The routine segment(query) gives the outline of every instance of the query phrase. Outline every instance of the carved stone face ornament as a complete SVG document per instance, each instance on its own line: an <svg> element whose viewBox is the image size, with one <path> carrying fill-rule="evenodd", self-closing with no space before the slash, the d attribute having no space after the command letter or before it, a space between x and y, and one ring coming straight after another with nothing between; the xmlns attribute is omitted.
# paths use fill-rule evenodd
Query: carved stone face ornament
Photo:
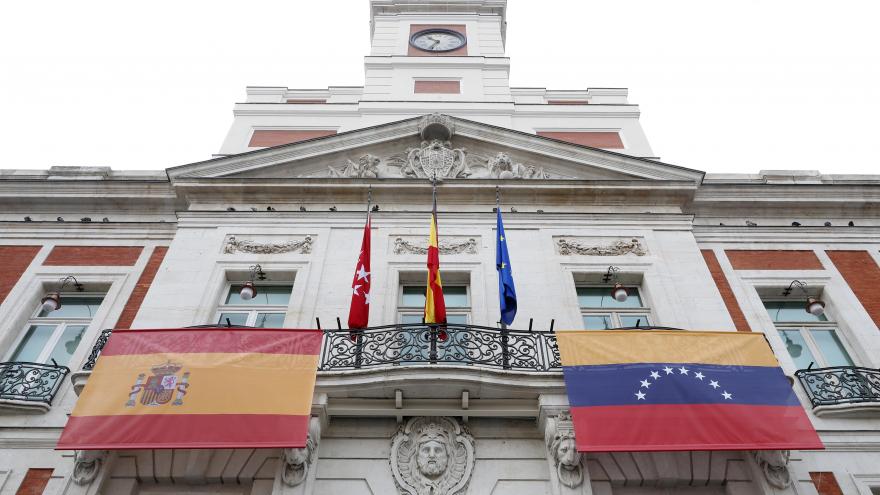
<svg viewBox="0 0 880 495"><path fill-rule="evenodd" d="M473 438L455 419L442 417L416 417L406 422L397 433L392 441L391 456L391 468L400 493L410 495L455 495L464 493L472 472L474 461Z"/></svg>

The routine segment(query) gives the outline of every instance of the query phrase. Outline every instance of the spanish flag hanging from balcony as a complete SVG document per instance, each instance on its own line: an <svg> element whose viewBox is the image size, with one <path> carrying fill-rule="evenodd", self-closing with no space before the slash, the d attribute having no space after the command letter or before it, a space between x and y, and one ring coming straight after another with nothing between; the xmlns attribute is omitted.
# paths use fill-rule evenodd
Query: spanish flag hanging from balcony
<svg viewBox="0 0 880 495"><path fill-rule="evenodd" d="M429 323L446 324L446 313L445 302L442 289L442 283L439 270L439 251L437 227L436 187L434 187L432 212L428 247L427 252L427 267L428 271L426 293L424 316L425 323Z"/></svg>
<svg viewBox="0 0 880 495"><path fill-rule="evenodd" d="M759 333L668 331L616 331L563 331L556 334L574 423L577 449L582 452L637 451L824 449L819 438L763 335Z"/></svg>
<svg viewBox="0 0 880 495"><path fill-rule="evenodd" d="M160 330L114 330L103 350L56 447L60 450L178 448L277 448L305 446L322 333L316 330L197 328Z"/></svg>

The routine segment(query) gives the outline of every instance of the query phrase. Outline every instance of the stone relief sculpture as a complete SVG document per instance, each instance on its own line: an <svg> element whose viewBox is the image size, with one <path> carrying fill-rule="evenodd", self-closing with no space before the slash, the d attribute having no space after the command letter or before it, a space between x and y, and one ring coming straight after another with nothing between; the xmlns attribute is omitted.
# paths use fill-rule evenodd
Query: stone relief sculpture
<svg viewBox="0 0 880 495"><path fill-rule="evenodd" d="M239 240L234 236L229 236L222 251L226 254L233 254L240 252L255 254L279 254L293 252L298 252L302 254L310 254L312 247L312 236L307 236L301 240L293 240L277 243L264 243L248 240Z"/></svg>
<svg viewBox="0 0 880 495"><path fill-rule="evenodd" d="M514 162L506 152L498 152L492 156L469 154L466 148L453 148L451 141L455 133L454 123L450 117L439 114L425 115L419 122L418 130L421 141L419 147L392 154L383 158L368 153L360 156L356 162L346 158L346 164L328 166L326 172L319 172L316 176L340 178L364 178L371 179L382 178L463 179L467 178L500 179L549 179L553 177L541 167Z"/></svg>
<svg viewBox="0 0 880 495"><path fill-rule="evenodd" d="M378 178L380 173L379 168L382 159L370 154L366 154L359 157L357 163L353 162L349 159L346 160L348 163L340 168L336 168L332 166L329 167L329 177L352 178Z"/></svg>
<svg viewBox="0 0 880 495"><path fill-rule="evenodd" d="M96 478L108 456L108 451L100 450L86 450L84 451L76 451L74 457L74 468L71 476L74 482L78 485L86 485L92 482Z"/></svg>
<svg viewBox="0 0 880 495"><path fill-rule="evenodd" d="M629 254L633 254L637 256L643 256L647 254L646 251L639 240L634 238L628 241L619 240L609 245L599 246L583 244L571 238L561 238L557 240L557 250L560 255L602 256L616 256Z"/></svg>
<svg viewBox="0 0 880 495"><path fill-rule="evenodd" d="M477 244L476 239L471 238L463 242L458 242L446 240L440 241L439 248L440 254L448 255L455 254L477 254ZM394 242L394 254L413 254L422 255L427 254L427 245L417 244L404 239L398 236Z"/></svg>
<svg viewBox="0 0 880 495"><path fill-rule="evenodd" d="M320 424L316 417L311 419L305 448L286 448L282 450L281 460L282 464L281 471L281 479L284 484L291 487L299 485L306 479L310 465L314 462L320 437Z"/></svg>
<svg viewBox="0 0 880 495"><path fill-rule="evenodd" d="M788 465L790 456L790 451L784 450L772 450L768 451L753 451L753 457L763 472L766 479L770 485L776 488L784 489L791 485L791 478Z"/></svg>
<svg viewBox="0 0 880 495"><path fill-rule="evenodd" d="M545 437L551 458L556 467L559 482L563 485L572 488L579 486L583 483L584 475L582 461L582 454L576 450L575 438L570 413L566 411L561 413L557 417L555 426L548 426Z"/></svg>
<svg viewBox="0 0 880 495"><path fill-rule="evenodd" d="M444 417L416 417L409 420L399 429L392 441L390 460L392 472L400 493L406 495L456 495L465 493L474 465L474 441L471 435L456 419Z"/></svg>

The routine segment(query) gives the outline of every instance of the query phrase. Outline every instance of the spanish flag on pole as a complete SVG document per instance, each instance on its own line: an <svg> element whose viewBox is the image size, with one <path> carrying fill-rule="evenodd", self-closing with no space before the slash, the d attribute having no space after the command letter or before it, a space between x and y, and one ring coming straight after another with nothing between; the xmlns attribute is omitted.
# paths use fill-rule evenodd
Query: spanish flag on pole
<svg viewBox="0 0 880 495"><path fill-rule="evenodd" d="M428 270L424 319L425 323L446 324L446 311L439 268L439 252L437 228L436 201L436 188L434 188L433 201L429 241L427 253L427 266Z"/></svg>

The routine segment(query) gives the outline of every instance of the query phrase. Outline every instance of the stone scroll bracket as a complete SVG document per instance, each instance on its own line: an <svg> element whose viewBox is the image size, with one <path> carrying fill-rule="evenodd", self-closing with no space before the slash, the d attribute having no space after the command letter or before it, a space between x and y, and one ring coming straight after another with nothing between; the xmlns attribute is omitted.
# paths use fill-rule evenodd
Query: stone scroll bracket
<svg viewBox="0 0 880 495"><path fill-rule="evenodd" d="M575 434L570 412L566 410L559 412L558 416L546 418L544 433L548 464L550 471L551 485L554 495L584 495L593 493L589 479L589 473L585 466L585 456L576 450Z"/></svg>
<svg viewBox="0 0 880 495"><path fill-rule="evenodd" d="M62 492L66 495L95 495L100 494L110 478L110 474L117 456L116 452L101 450L75 451L73 458L73 465L67 485Z"/></svg>
<svg viewBox="0 0 880 495"><path fill-rule="evenodd" d="M274 493L289 495L305 495L311 493L316 476L319 446L321 437L322 423L320 418L313 416L310 420L306 448L282 448L278 472L276 476Z"/></svg>

